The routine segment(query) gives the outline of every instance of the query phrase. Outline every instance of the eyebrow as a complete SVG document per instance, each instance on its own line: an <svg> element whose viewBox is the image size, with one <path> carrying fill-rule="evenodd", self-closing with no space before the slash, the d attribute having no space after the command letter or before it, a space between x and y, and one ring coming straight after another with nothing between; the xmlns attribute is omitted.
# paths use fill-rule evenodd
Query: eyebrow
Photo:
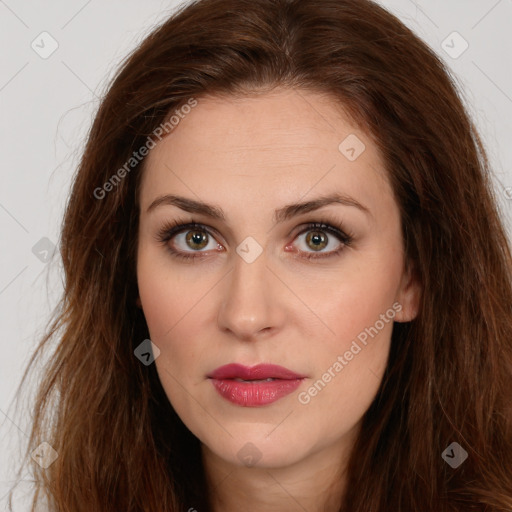
<svg viewBox="0 0 512 512"><path fill-rule="evenodd" d="M344 194L335 193L317 198L306 202L290 204L278 209L274 210L274 222L277 223L283 222L295 216L317 210L325 206L332 204L340 204L347 206L354 207L371 216L370 210L352 197ZM225 221L226 217L223 211L220 207L180 196L168 194L158 197L153 201L147 209L147 213L162 205L168 205L175 206L190 213L201 214L216 220Z"/></svg>

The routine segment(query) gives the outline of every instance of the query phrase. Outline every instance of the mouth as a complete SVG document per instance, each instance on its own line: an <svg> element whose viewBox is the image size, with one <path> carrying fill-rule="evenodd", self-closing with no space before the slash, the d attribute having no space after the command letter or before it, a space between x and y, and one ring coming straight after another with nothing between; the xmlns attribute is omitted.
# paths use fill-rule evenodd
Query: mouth
<svg viewBox="0 0 512 512"><path fill-rule="evenodd" d="M268 364L262 364L250 367L238 364L229 364L218 368L208 375L214 387L221 397L236 405L244 407L256 407L271 404L291 393L299 386L306 377L281 366Z"/></svg>
<svg viewBox="0 0 512 512"><path fill-rule="evenodd" d="M241 382L269 382L277 380L274 378L259 379L249 380L239 378L235 378L234 381Z"/></svg>

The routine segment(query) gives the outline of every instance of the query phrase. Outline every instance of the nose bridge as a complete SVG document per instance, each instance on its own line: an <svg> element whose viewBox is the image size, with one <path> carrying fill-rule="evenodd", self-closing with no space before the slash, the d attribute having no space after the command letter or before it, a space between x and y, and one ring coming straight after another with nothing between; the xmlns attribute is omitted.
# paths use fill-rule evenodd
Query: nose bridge
<svg viewBox="0 0 512 512"><path fill-rule="evenodd" d="M250 258L244 258L243 243L239 246L242 256L238 254L234 255L233 268L227 277L228 281L224 293L218 316L218 322L221 329L230 331L240 338L250 339L261 331L276 327L278 314L277 300L275 287L272 281L272 274L267 267L268 259L265 251L261 252L252 262Z"/></svg>

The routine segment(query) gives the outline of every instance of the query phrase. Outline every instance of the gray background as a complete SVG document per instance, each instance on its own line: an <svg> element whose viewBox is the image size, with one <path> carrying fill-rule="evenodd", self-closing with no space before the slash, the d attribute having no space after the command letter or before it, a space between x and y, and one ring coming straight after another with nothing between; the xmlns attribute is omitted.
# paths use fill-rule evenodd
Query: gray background
<svg viewBox="0 0 512 512"><path fill-rule="evenodd" d="M0 0L0 39L1 55L0 78L1 139L0 240L0 306L2 325L0 371L0 509L4 509L3 498L14 477L12 467L19 458L20 441L25 440L31 415L23 409L14 409L13 397L23 371L61 291L62 281L57 253L50 259L52 246L58 245L60 223L65 202L84 141L99 99L120 60L148 34L155 25L171 14L178 2L150 0L56 0L49 2L33 0ZM510 237L512 230L512 124L512 74L511 70L512 40L510 26L512 19L512 0L381 0L381 4L396 14L434 49L447 62L463 91L466 104L482 135L495 173L495 187ZM15 510L28 510L21 500ZM53 44L59 46L50 56Z"/></svg>

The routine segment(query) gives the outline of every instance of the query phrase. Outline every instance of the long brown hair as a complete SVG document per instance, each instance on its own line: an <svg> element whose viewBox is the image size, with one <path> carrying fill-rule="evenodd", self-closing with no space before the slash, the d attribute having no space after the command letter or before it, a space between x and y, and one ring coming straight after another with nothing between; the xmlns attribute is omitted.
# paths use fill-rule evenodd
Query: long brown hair
<svg viewBox="0 0 512 512"><path fill-rule="evenodd" d="M411 323L395 324L388 366L377 396L363 419L362 429L349 463L347 489L339 509L345 512L448 511L510 511L512 505L512 261L510 247L495 204L488 161L478 133L466 112L451 74L432 50L391 14L370 0L200 0L186 5L150 34L120 68L97 112L66 209L60 245L66 282L62 300L26 372L54 340L58 340L45 368L33 412L33 423L27 455L44 440L55 449L59 457L45 470L32 463L38 494L47 497L51 511L79 512L209 510L198 440L185 428L166 398L153 365L145 366L134 356L134 349L149 335L142 311L137 306L136 260L139 183L145 160L127 169L126 162L168 116L194 98L200 103L205 94L236 95L279 86L328 94L365 130L379 148L400 209L407 261L413 263L423 288L419 314ZM442 459L443 450L456 441L469 455L459 467L453 468ZM109 181L123 167L122 180Z"/></svg>

